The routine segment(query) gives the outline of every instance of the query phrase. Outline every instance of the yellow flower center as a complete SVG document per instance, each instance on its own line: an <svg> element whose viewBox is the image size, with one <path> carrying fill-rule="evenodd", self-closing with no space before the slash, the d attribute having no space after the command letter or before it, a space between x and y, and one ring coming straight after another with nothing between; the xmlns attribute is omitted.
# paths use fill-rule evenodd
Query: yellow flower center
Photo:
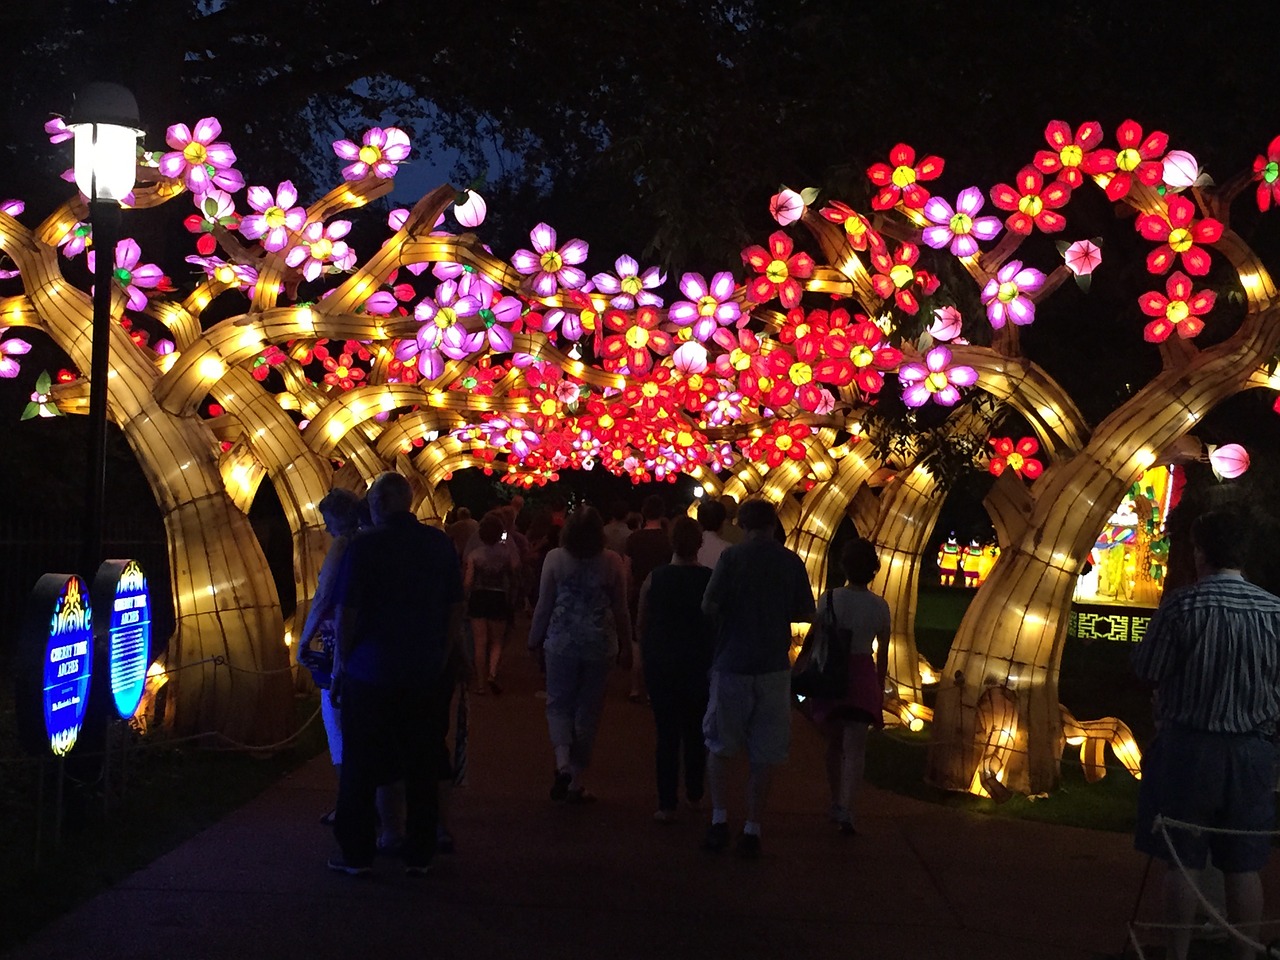
<svg viewBox="0 0 1280 960"><path fill-rule="evenodd" d="M278 206L271 206L263 215L266 223L269 228L277 228L285 225L286 221L286 211Z"/></svg>
<svg viewBox="0 0 1280 960"><path fill-rule="evenodd" d="M647 398L652 398L656 397L659 391L657 384L650 381L651 382L645 382L642 386L642 394Z"/></svg>
<svg viewBox="0 0 1280 960"><path fill-rule="evenodd" d="M540 405L540 412L544 415L549 416L555 413L557 409L557 404L555 400L548 398L542 401Z"/></svg>
<svg viewBox="0 0 1280 960"><path fill-rule="evenodd" d="M1060 152L1059 157L1061 164L1065 167L1077 167L1082 163L1083 157L1083 149L1074 143L1063 148Z"/></svg>
<svg viewBox="0 0 1280 960"><path fill-rule="evenodd" d="M554 274L559 272L563 266L563 261L561 255L556 250L551 250L541 255L540 260L540 265L543 271Z"/></svg>
<svg viewBox="0 0 1280 960"><path fill-rule="evenodd" d="M924 382L928 390L935 393L940 391L948 386L949 382L945 372L938 371L929 374Z"/></svg>
<svg viewBox="0 0 1280 960"><path fill-rule="evenodd" d="M702 391L704 384L704 378L699 374L692 374L686 379L687 386L690 391Z"/></svg>
<svg viewBox="0 0 1280 960"><path fill-rule="evenodd" d="M691 327L681 327L676 331L675 336L678 341L682 342L687 342L693 339L693 331Z"/></svg>
<svg viewBox="0 0 1280 960"><path fill-rule="evenodd" d="M235 271L230 265L221 265L215 269L214 276L220 283L230 284L235 281Z"/></svg>
<svg viewBox="0 0 1280 960"><path fill-rule="evenodd" d="M859 239L866 233L867 225L861 217L850 215L843 223L846 234L855 240Z"/></svg>
<svg viewBox="0 0 1280 960"><path fill-rule="evenodd" d="M902 289L914 280L914 272L911 266L904 264L897 264L891 268L888 275L897 288Z"/></svg>
<svg viewBox="0 0 1280 960"><path fill-rule="evenodd" d="M338 365L335 369L334 373L339 379L343 379L347 378L350 372L348 366Z"/></svg>
<svg viewBox="0 0 1280 960"><path fill-rule="evenodd" d="M1021 197L1018 203L1018 210L1024 214L1033 218L1037 216L1042 212L1044 204L1042 199L1038 196L1031 195Z"/></svg>
<svg viewBox="0 0 1280 960"><path fill-rule="evenodd" d="M757 385L760 392L765 393L772 389L774 380L768 376L758 377Z"/></svg>
<svg viewBox="0 0 1280 960"><path fill-rule="evenodd" d="M1007 465L1015 471L1019 471L1023 468L1025 461L1021 454L1015 451L1006 457Z"/></svg>
<svg viewBox="0 0 1280 960"><path fill-rule="evenodd" d="M583 329L587 332L594 332L596 328L596 323L598 315L595 311L589 310L583 310L580 314L580 321Z"/></svg>
<svg viewBox="0 0 1280 960"><path fill-rule="evenodd" d="M849 357L856 367L863 368L872 364L874 360L874 353L868 346L861 344L853 346Z"/></svg>
<svg viewBox="0 0 1280 960"><path fill-rule="evenodd" d="M363 145L359 151L359 159L366 164L372 165L378 162L382 157L382 153L380 149L371 145Z"/></svg>
<svg viewBox="0 0 1280 960"><path fill-rule="evenodd" d="M784 452L789 451L794 444L794 438L788 434L782 434L775 440L775 445L778 450Z"/></svg>
<svg viewBox="0 0 1280 960"><path fill-rule="evenodd" d="M1188 305L1185 301L1179 300L1170 301L1166 309L1166 317L1171 323L1176 324L1185 321L1190 315L1190 310Z"/></svg>
<svg viewBox="0 0 1280 960"><path fill-rule="evenodd" d="M678 446L686 448L693 446L694 442L693 436L690 432L682 430L678 432L675 439Z"/></svg>
<svg viewBox="0 0 1280 960"><path fill-rule="evenodd" d="M750 366L751 360L750 355L745 352L740 348L734 348L729 355L729 360L730 364L735 370L740 371L746 370Z"/></svg>
<svg viewBox="0 0 1280 960"><path fill-rule="evenodd" d="M507 441L514 443L520 440L522 436L521 430L511 427L504 432L504 436Z"/></svg>
<svg viewBox="0 0 1280 960"><path fill-rule="evenodd" d="M328 259L332 255L333 249L333 242L327 238L321 238L321 239L309 245L310 254L313 259L321 261Z"/></svg>
<svg viewBox="0 0 1280 960"><path fill-rule="evenodd" d="M635 276L628 276L621 279L621 289L623 293L634 296L641 292L643 285L639 277Z"/></svg>
<svg viewBox="0 0 1280 960"><path fill-rule="evenodd" d="M193 141L185 146L182 152L185 160L192 165L204 165L207 161L207 149L203 144Z"/></svg>
<svg viewBox="0 0 1280 960"><path fill-rule="evenodd" d="M789 278L789 272L787 264L784 260L776 259L770 262L765 272L766 277L773 283L780 283Z"/></svg>
<svg viewBox="0 0 1280 960"><path fill-rule="evenodd" d="M813 379L813 372L812 367L808 364L799 362L792 365L789 371L789 378L792 384L796 386L802 386L810 383Z"/></svg>
<svg viewBox="0 0 1280 960"><path fill-rule="evenodd" d="M1117 168L1126 172L1131 172L1137 168L1142 161L1141 154L1136 150L1129 147L1118 152L1116 159Z"/></svg>
<svg viewBox="0 0 1280 960"><path fill-rule="evenodd" d="M704 317L710 317L714 315L720 303L712 296L708 295L701 298L698 302L697 307L699 316Z"/></svg>
<svg viewBox="0 0 1280 960"><path fill-rule="evenodd" d="M649 331L642 327L637 326L633 326L626 331L625 338L627 345L633 349L641 349L645 347L649 341L650 337Z"/></svg>
<svg viewBox="0 0 1280 960"><path fill-rule="evenodd" d="M614 418L607 413L600 416L598 423L601 429L610 429L615 423Z"/></svg>
<svg viewBox="0 0 1280 960"><path fill-rule="evenodd" d="M455 310L450 307L440 307L434 318L434 322L437 327L441 329L447 329L456 323L458 318Z"/></svg>
<svg viewBox="0 0 1280 960"><path fill-rule="evenodd" d="M1191 232L1184 228L1175 228L1171 232L1167 241L1172 250L1177 253L1182 253L1190 249L1194 244L1194 238Z"/></svg>
<svg viewBox="0 0 1280 960"><path fill-rule="evenodd" d="M903 188L915 183L917 178L915 170L909 166L903 165L894 169L891 179L893 184L899 188Z"/></svg>
<svg viewBox="0 0 1280 960"><path fill-rule="evenodd" d="M1016 299L1019 294L1019 288L1017 284L1012 281L1007 281L1000 284L997 293L997 299L1003 303L1008 303Z"/></svg>
<svg viewBox="0 0 1280 960"><path fill-rule="evenodd" d="M972 230L973 222L971 217L963 213L955 213L950 220L949 227L952 233L956 235L967 235Z"/></svg>

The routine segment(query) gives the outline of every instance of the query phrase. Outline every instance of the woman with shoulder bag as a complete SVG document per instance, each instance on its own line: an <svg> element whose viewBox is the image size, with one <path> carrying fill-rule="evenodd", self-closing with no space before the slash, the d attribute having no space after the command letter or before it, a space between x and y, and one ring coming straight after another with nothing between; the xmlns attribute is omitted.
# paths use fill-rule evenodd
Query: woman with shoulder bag
<svg viewBox="0 0 1280 960"><path fill-rule="evenodd" d="M359 498L350 491L335 487L319 502L318 509L332 542L321 567L316 588L297 646L297 661L310 669L320 691L322 717L334 769L340 772L342 760L342 741L339 712L332 700L329 685L333 667L334 643L336 636L334 590L342 557L359 524ZM332 823L333 813L327 813L320 821L326 825ZM317 651L312 647L315 640L320 640L322 649Z"/></svg>
<svg viewBox="0 0 1280 960"><path fill-rule="evenodd" d="M882 711L891 625L887 601L869 591L868 586L881 567L873 544L861 538L845 543L839 561L846 577L846 586L827 591L817 603L817 623L834 623L835 628L826 643L848 643L848 683L843 695L835 698L811 697L808 703L813 720L827 740L826 763L831 799L831 817L844 835L854 835L852 801L863 778L867 737L870 728L883 726Z"/></svg>

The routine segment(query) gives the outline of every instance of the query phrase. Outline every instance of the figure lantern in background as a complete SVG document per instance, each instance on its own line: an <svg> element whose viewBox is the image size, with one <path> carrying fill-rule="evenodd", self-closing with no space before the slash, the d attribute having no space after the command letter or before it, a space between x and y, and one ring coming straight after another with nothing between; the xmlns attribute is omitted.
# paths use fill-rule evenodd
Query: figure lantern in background
<svg viewBox="0 0 1280 960"><path fill-rule="evenodd" d="M961 550L953 531L940 547L937 560L940 570L940 583L944 586L953 586L960 571Z"/></svg>
<svg viewBox="0 0 1280 960"><path fill-rule="evenodd" d="M968 588L975 589L980 585L980 566L983 548L975 537L961 550L960 570L963 575L963 585Z"/></svg>

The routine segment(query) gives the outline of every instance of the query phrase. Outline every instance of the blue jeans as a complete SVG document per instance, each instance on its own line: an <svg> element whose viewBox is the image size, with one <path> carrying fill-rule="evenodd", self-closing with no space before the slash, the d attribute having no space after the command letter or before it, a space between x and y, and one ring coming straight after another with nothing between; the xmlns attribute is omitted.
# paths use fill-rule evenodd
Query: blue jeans
<svg viewBox="0 0 1280 960"><path fill-rule="evenodd" d="M570 763L579 770L586 768L589 763L602 711L607 679L612 662L548 653L546 657L546 714L552 747L570 747Z"/></svg>

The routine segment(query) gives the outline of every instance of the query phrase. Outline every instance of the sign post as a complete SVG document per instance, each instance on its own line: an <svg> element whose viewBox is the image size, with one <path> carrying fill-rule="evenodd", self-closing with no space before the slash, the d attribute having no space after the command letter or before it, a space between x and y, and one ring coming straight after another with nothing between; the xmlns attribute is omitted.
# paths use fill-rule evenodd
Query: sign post
<svg viewBox="0 0 1280 960"><path fill-rule="evenodd" d="M59 760L54 845L60 844L66 755L74 748L86 715L93 669L93 616L87 588L81 577L65 574L46 574L39 579L28 600L20 632L15 701L19 740L27 751L36 756L47 757L51 754Z"/></svg>

